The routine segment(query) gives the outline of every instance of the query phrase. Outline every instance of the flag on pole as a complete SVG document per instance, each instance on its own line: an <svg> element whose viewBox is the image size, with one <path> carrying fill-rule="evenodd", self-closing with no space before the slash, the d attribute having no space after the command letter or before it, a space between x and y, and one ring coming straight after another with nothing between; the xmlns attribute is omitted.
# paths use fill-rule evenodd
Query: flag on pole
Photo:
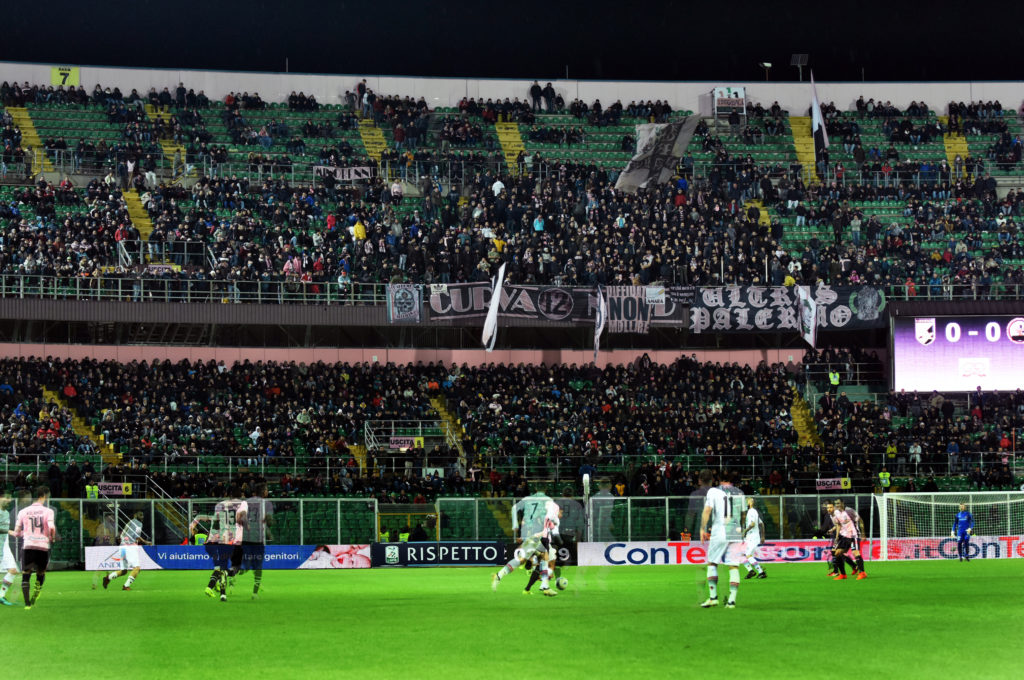
<svg viewBox="0 0 1024 680"><path fill-rule="evenodd" d="M798 310L798 317L800 321L801 336L812 348L816 348L817 325L817 304L811 291L809 286L796 286Z"/></svg>
<svg viewBox="0 0 1024 680"><path fill-rule="evenodd" d="M500 305L505 268L505 263L502 263L496 276L494 282L494 286L487 315L485 321L483 330L482 343L488 353L492 351L496 341L498 316Z"/></svg>
<svg viewBox="0 0 1024 680"><path fill-rule="evenodd" d="M605 329L607 318L607 304L605 294L600 284L597 289L598 302L595 317L594 344L594 362L597 362L600 343L600 337Z"/></svg>
<svg viewBox="0 0 1024 680"><path fill-rule="evenodd" d="M814 142L815 158L816 164L823 159L823 155L829 146L829 141L825 122L821 113L819 102L817 95L813 72L811 70L810 81L812 92L811 119L811 131Z"/></svg>

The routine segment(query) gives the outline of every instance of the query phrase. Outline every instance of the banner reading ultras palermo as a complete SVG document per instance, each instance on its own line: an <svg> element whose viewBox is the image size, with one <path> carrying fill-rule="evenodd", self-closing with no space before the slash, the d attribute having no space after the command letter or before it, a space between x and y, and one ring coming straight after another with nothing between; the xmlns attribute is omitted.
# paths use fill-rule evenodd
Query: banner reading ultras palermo
<svg viewBox="0 0 1024 680"><path fill-rule="evenodd" d="M367 568L371 566L370 545L265 545L263 564L265 569L340 569ZM203 546L141 546L139 555L142 569L147 570L175 569L184 570L213 570L213 563ZM86 570L92 571L121 569L121 546L90 546L85 548Z"/></svg>
<svg viewBox="0 0 1024 680"><path fill-rule="evenodd" d="M801 329L796 288L780 286L727 286L698 289L690 309L689 327L692 333L723 332L797 331ZM853 330L884 327L887 319L882 315L886 302L883 290L869 286L848 286L836 287L821 284L809 290L817 318L817 328L824 330Z"/></svg>

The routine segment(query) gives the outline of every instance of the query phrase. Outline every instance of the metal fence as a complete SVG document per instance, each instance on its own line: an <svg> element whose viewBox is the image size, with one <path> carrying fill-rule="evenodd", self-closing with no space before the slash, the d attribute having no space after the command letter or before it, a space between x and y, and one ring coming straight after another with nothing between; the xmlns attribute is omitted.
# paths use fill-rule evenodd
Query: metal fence
<svg viewBox="0 0 1024 680"><path fill-rule="evenodd" d="M143 538L155 544L170 545L180 544L190 539L192 523L198 516L211 514L219 499L134 499L106 498L97 500L52 498L49 504L55 510L58 538L52 549L52 559L65 565L73 565L84 561L84 547L95 545L117 545L120 541L120 529L138 510L143 513ZM273 519L269 531L268 543L290 545L333 544L366 544L376 540L377 520L377 501L371 498L289 499L269 499L273 506ZM13 501L11 515L35 500L24 496ZM201 519L195 530L202 533Z"/></svg>
<svg viewBox="0 0 1024 680"><path fill-rule="evenodd" d="M704 495L653 497L615 497L609 494L590 497L587 501L577 497L556 499L564 511L559 530L580 541L587 540L600 542L631 541L699 540L700 517L703 509ZM841 498L863 518L868 538L877 537L878 529L873 495L830 492L821 494L781 496L751 496L765 524L764 540L809 539L819 536L826 501ZM516 498L440 498L437 503L440 540L513 540L512 509L516 502Z"/></svg>

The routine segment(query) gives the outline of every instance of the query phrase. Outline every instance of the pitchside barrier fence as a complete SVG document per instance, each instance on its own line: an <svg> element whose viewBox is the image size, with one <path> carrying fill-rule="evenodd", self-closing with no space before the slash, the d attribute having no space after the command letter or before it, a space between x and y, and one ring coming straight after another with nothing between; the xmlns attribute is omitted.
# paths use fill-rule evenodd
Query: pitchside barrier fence
<svg viewBox="0 0 1024 680"><path fill-rule="evenodd" d="M266 543L279 568L304 568L370 566L371 544L396 545L401 535L421 527L422 546L438 545L436 553L411 551L412 544L382 551L373 566L468 564L464 559L481 559L492 564L492 554L472 556L476 546L515 546L512 515L516 498L441 498L432 504L378 504L377 499L284 499L267 499L274 517ZM837 490L810 495L784 496L751 496L765 526L759 553L766 561L802 561L816 558L829 548L819 529L825 524L824 503L839 497L859 514L864 524L863 549L868 559L956 559L956 538L950 535L961 502L973 513L972 557L1024 557L1024 492L987 492L852 494ZM704 497L615 497L603 491L589 498L555 498L562 510L561 530L582 564L700 564L704 556L698 533ZM143 564L152 568L199 568L205 550L194 544L194 533L203 533L203 517L212 513L217 499L52 499L59 537L52 548L54 566L74 568L86 561L87 553L113 559L121 528L139 510L143 515L143 538L152 543ZM19 496L11 506L11 518L32 499ZM460 554L442 549L457 546ZM106 553L85 550L105 547Z"/></svg>

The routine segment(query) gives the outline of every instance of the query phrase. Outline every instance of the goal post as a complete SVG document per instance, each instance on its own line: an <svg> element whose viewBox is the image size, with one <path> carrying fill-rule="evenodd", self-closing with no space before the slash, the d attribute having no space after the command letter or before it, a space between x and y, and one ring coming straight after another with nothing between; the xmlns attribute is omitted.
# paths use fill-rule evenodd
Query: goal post
<svg viewBox="0 0 1024 680"><path fill-rule="evenodd" d="M875 496L878 509L879 544L876 559L885 560L928 559L957 559L956 538L950 536L960 503L964 503L973 516L973 525L970 556L986 558L1024 557L1024 492L946 492L942 493L888 493Z"/></svg>

